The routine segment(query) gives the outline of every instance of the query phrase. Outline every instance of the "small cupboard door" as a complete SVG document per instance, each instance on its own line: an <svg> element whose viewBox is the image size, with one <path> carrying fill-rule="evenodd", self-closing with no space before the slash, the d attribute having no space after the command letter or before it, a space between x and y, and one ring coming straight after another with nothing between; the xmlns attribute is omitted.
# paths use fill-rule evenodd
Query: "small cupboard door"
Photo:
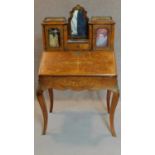
<svg viewBox="0 0 155 155"><path fill-rule="evenodd" d="M109 50L113 49L113 27L110 25L93 25L93 49L96 50Z"/></svg>
<svg viewBox="0 0 155 155"><path fill-rule="evenodd" d="M44 29L45 49L46 50L50 51L55 50L63 50L63 26L59 25L45 25Z"/></svg>

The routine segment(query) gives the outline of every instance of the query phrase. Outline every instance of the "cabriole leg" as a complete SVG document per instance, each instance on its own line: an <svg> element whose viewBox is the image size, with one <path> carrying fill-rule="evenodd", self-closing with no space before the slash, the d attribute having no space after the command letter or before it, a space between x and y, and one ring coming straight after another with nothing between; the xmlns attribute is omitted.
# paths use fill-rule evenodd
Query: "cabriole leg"
<svg viewBox="0 0 155 155"><path fill-rule="evenodd" d="M111 105L110 110L110 128L112 136L116 137L116 134L114 126L114 116L116 107L118 103L119 95L119 91L117 90L118 91L114 91L113 93Z"/></svg>
<svg viewBox="0 0 155 155"><path fill-rule="evenodd" d="M50 112L54 111L53 110L53 89L48 89L50 100Z"/></svg>
<svg viewBox="0 0 155 155"><path fill-rule="evenodd" d="M111 91L109 90L107 90L107 110L109 114L110 112L110 103L111 95Z"/></svg>
<svg viewBox="0 0 155 155"><path fill-rule="evenodd" d="M38 89L37 91L37 95L38 101L40 105L42 111L44 123L43 121L43 130L42 134L45 135L46 134L48 119L48 115L45 101L43 94L43 90Z"/></svg>

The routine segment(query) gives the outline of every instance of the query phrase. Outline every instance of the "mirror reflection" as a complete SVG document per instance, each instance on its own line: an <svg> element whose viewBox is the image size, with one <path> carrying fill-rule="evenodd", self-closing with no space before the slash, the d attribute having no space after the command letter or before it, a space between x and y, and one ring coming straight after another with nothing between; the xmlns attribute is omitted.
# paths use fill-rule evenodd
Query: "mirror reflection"
<svg viewBox="0 0 155 155"><path fill-rule="evenodd" d="M75 11L74 9L73 15L71 19L70 26L71 24L71 35L74 39L74 37L77 38L75 37L83 38L87 38L88 32L88 20L85 16L85 14L84 10L80 9L76 9Z"/></svg>

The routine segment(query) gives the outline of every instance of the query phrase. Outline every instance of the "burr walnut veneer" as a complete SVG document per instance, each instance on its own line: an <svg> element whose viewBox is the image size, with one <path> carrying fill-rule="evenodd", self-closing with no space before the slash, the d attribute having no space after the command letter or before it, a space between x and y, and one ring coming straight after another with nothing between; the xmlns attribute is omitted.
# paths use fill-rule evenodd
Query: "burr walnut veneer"
<svg viewBox="0 0 155 155"><path fill-rule="evenodd" d="M108 90L107 95L107 107L110 114L110 127L112 135L115 136L114 123L114 114L118 99L119 95L117 84L117 78L114 52L104 51L105 52L98 51L94 52L90 51L80 52L76 51L62 52L55 51L51 52L45 51L47 52L43 52L39 72L39 87L37 93L38 98L40 105L42 109L44 120L43 134L47 133L46 132L48 115L46 106L45 101L43 95L43 91L48 90L50 95L51 105L50 112L52 112L53 104L53 89L57 89L61 90L70 89L78 91L87 89L91 90L106 89ZM111 104L110 103L110 99L113 92Z"/></svg>
<svg viewBox="0 0 155 155"><path fill-rule="evenodd" d="M90 22L87 16L87 13L82 6L77 5L71 12L71 15L67 23L65 18L55 18L51 17L45 18L42 24L43 32L43 39L44 51L43 51L39 69L38 80L38 84L37 97L42 110L44 122L43 129L43 134L46 134L48 118L48 113L43 94L44 90L48 90L51 104L50 108L50 112L52 112L53 106L53 89L64 90L69 89L78 91L87 89L90 90L107 89L107 109L109 114L110 124L110 128L112 136L116 136L114 125L114 114L115 110L119 97L119 92L117 84L117 77L115 57L114 50L114 23L111 17L93 17ZM84 38L79 35L73 36L71 34L71 28L70 21L72 20L73 14L75 10L79 10L81 17L83 12L83 17L82 19L86 18L85 22L89 22L87 24L88 36L84 36Z"/></svg>

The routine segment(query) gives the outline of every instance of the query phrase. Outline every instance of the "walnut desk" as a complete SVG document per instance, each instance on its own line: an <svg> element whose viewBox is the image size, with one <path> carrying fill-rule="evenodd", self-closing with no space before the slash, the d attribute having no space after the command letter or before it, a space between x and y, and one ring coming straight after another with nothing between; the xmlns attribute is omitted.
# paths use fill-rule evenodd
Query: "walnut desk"
<svg viewBox="0 0 155 155"><path fill-rule="evenodd" d="M43 115L44 122L43 129L43 134L46 134L48 119L48 113L43 94L44 91L47 90L49 91L51 105L50 108L50 112L52 112L53 106L53 89L63 90L70 89L78 91L87 89L90 90L107 89L107 108L109 115L110 124L110 128L112 136L116 136L114 125L114 115L117 104L119 97L119 91L117 85L117 80L116 67L114 51L81 51L83 52L75 51L51 51L53 52L44 51L42 55L39 71L39 84L37 92L37 96Z"/></svg>

